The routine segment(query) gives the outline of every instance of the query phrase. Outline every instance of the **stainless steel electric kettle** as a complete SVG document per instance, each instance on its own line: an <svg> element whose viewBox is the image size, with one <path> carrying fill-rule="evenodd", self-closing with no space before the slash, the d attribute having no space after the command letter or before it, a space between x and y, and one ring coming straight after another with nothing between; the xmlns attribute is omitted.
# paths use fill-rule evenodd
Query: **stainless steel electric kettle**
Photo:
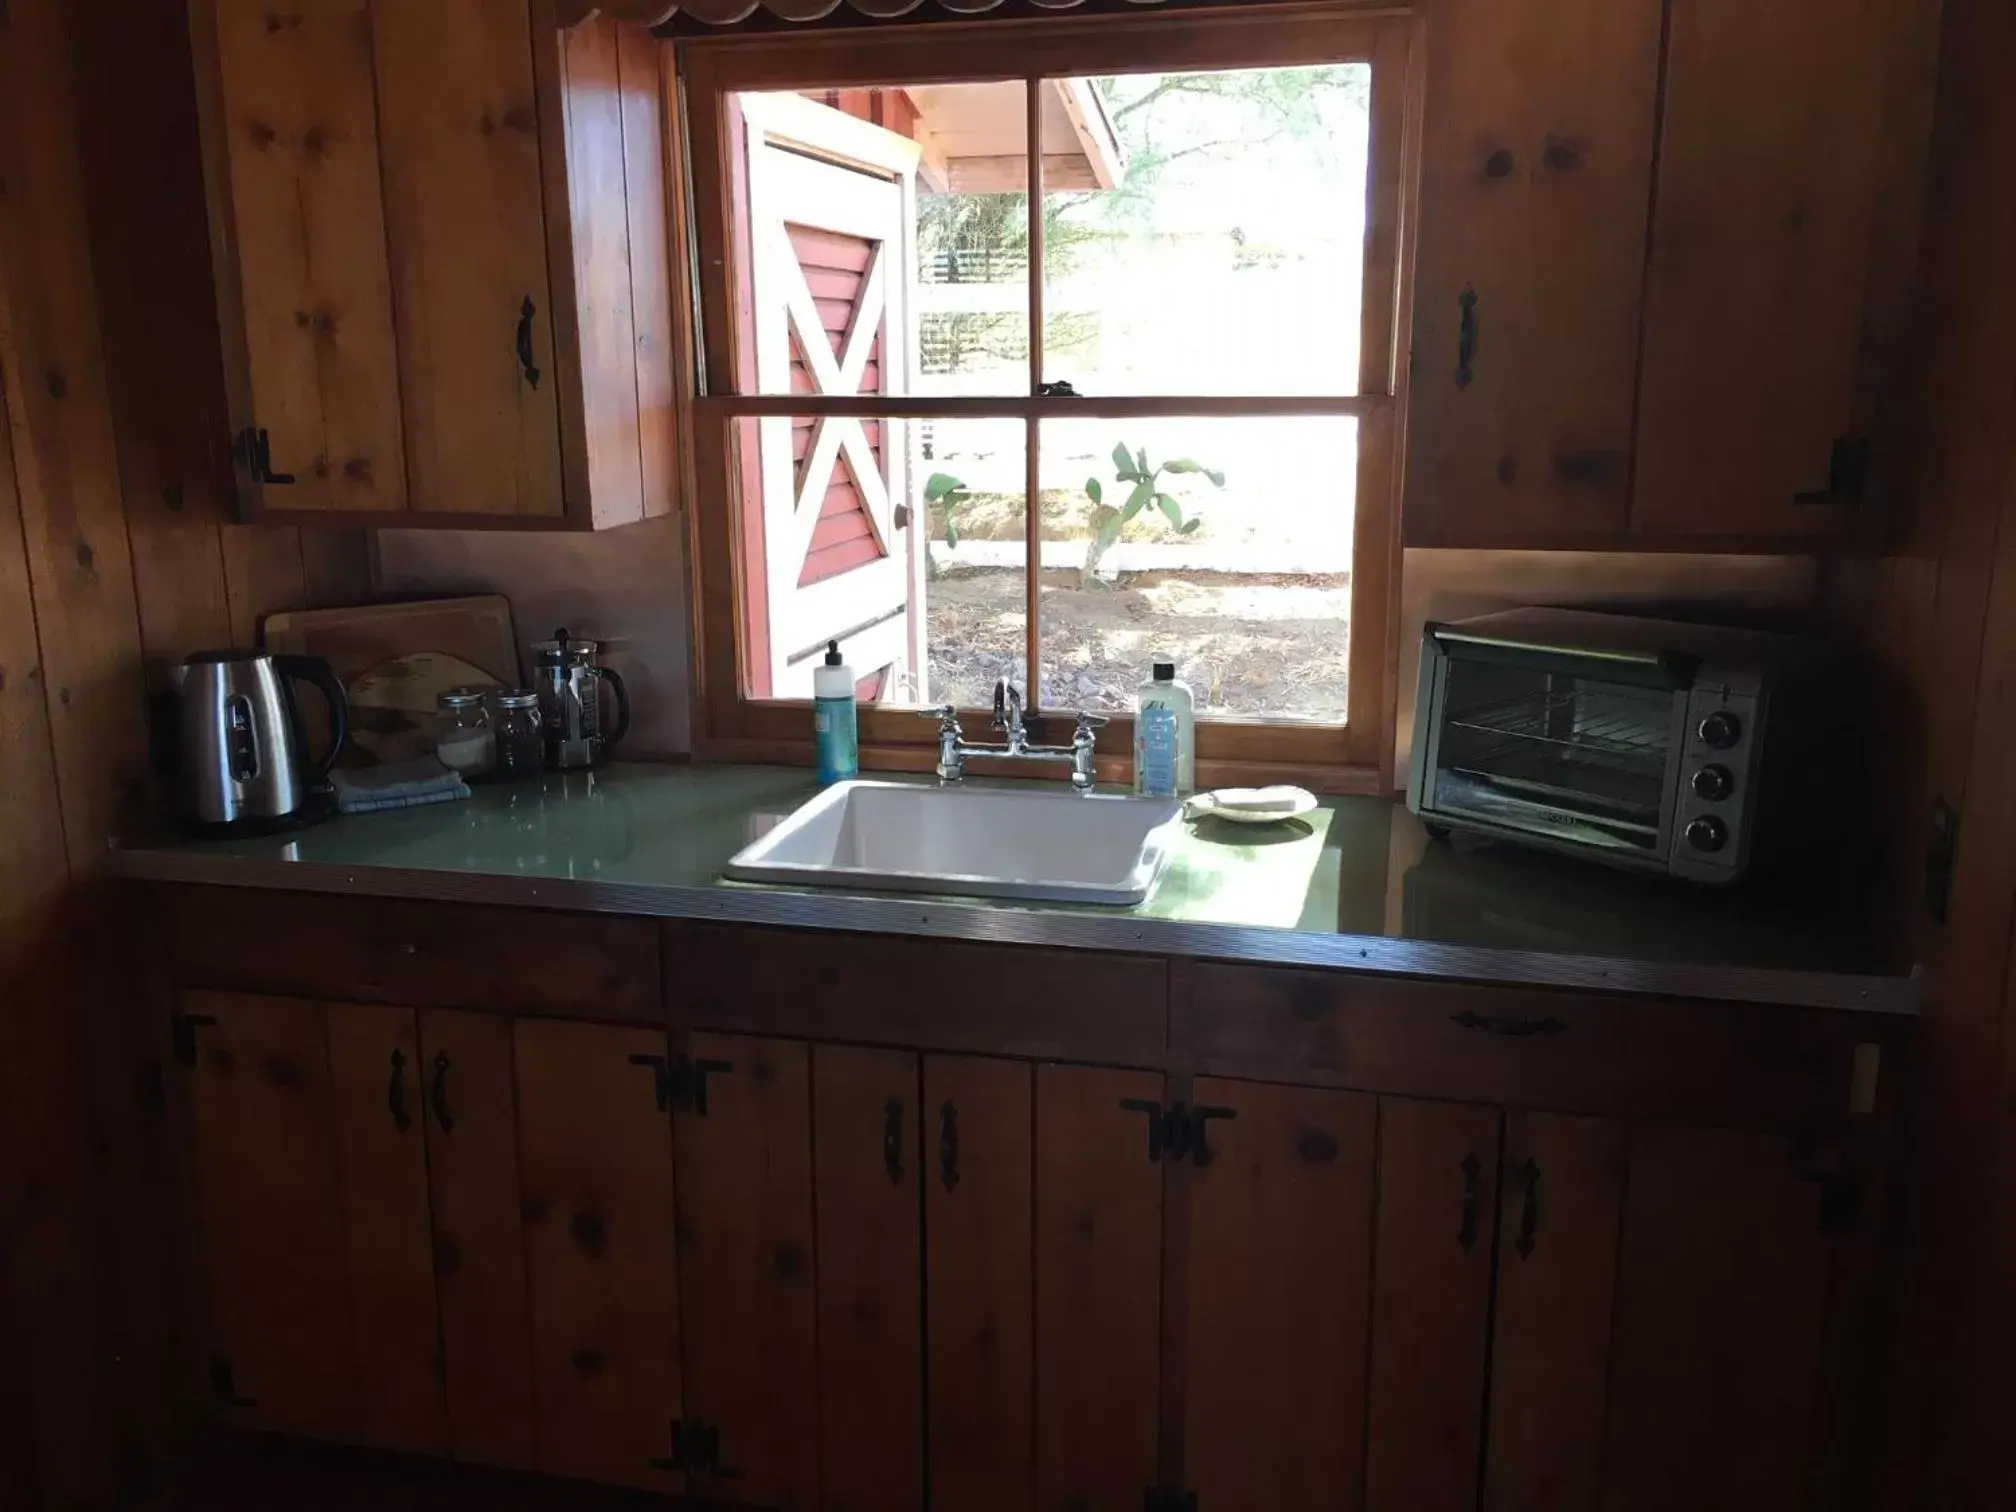
<svg viewBox="0 0 2016 1512"><path fill-rule="evenodd" d="M344 688L328 663L317 658L270 654L252 649L197 652L178 667L180 763L189 818L202 831L224 834L287 828L317 815L315 791L326 778L348 738L349 708ZM310 682L326 697L330 713L329 748L316 760L306 760L300 718L289 684L294 681Z"/></svg>

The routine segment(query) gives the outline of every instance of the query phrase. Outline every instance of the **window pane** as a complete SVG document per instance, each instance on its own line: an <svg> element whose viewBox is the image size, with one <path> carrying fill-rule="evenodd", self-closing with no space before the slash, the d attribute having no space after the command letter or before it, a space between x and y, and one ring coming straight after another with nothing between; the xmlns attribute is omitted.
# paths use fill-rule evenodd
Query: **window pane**
<svg viewBox="0 0 2016 1512"><path fill-rule="evenodd" d="M1022 395L1030 391L1026 85L1014 80L731 96L730 113L742 122L746 147L737 157L735 190L743 363L738 390L757 393Z"/></svg>
<svg viewBox="0 0 2016 1512"><path fill-rule="evenodd" d="M1042 529L1041 668L1043 708L1127 714L1156 660L1174 660L1202 715L1338 724L1345 719L1357 446L1357 420L1325 417L1045 422L1041 438Z"/></svg>
<svg viewBox="0 0 2016 1512"><path fill-rule="evenodd" d="M1046 381L1068 381L1082 394L1336 395L1357 393L1368 177L1370 70L1369 64L1048 80L1044 114Z"/></svg>
<svg viewBox="0 0 2016 1512"><path fill-rule="evenodd" d="M990 705L994 681L1005 671L1025 687L1025 426L1020 420L951 421L746 418L735 422L731 469L738 508L739 602L749 698L807 699L828 641L838 640L866 701L918 708L952 701L968 708Z"/></svg>

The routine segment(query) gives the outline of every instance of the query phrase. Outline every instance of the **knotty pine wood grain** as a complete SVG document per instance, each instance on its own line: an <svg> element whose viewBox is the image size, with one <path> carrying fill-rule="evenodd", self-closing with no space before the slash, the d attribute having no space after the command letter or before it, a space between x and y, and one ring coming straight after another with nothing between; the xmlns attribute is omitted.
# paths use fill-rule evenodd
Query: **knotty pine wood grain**
<svg viewBox="0 0 2016 1512"><path fill-rule="evenodd" d="M230 365L234 427L268 430L274 469L294 476L292 485L247 483L247 497L262 508L321 511L397 511L409 500L399 409L402 374L394 346L393 296L372 88L375 12L369 0L317 0L280 12L259 0L205 0L196 8L198 61L215 85L206 91L222 270L218 292L245 363Z"/></svg>
<svg viewBox="0 0 2016 1512"><path fill-rule="evenodd" d="M1475 544L1524 532L1622 532L1626 522L1646 217L1650 200L1662 10L1658 0L1443 0L1430 11L1430 68L1415 318L1409 481L1404 530L1410 545ZM1460 297L1475 293L1476 351L1469 383L1458 385Z"/></svg>
<svg viewBox="0 0 2016 1512"><path fill-rule="evenodd" d="M411 503L425 512L557 516L563 509L556 358L554 274L565 277L566 266L549 267L541 167L540 114L560 107L535 91L533 30L527 5L486 0L434 0L425 6L373 0L372 17L386 222L395 297ZM514 341L526 299L533 302L532 357L541 377L536 389L520 372ZM443 70L439 59L452 53L458 66Z"/></svg>
<svg viewBox="0 0 2016 1512"><path fill-rule="evenodd" d="M1859 407L1865 324L1872 300L1887 306L1896 296L1871 278L1901 273L1875 261L1887 218L1916 210L1888 203L1889 138L1900 126L1885 107L1900 102L1893 71L1923 56L1923 33L1937 21L1937 6L1924 0L1869 0L1847 17L1827 0L1802 0L1761 8L1735 0L1680 0L1671 7L1656 199L1647 275L1633 528L1655 533L1812 535L1841 529L1842 507L1796 503L1796 494L1827 489L1829 446L1867 426Z"/></svg>
<svg viewBox="0 0 2016 1512"><path fill-rule="evenodd" d="M686 208L674 189L679 168L667 138L673 111L667 89L673 88L669 51L641 25L619 26L617 40L621 87L634 332L633 354L640 456L641 513L646 519L674 513L680 508L680 372L675 325L683 277L676 272L688 264L675 254L671 216L675 206L682 223ZM596 517L603 519L598 499Z"/></svg>

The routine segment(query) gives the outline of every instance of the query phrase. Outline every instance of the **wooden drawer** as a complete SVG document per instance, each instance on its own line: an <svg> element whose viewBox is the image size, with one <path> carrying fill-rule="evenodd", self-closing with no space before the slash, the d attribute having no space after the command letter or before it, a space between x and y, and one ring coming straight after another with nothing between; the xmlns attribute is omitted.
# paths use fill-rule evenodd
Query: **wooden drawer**
<svg viewBox="0 0 2016 1512"><path fill-rule="evenodd" d="M380 1002L425 1008L457 1008L653 1024L663 1021L655 928L649 921L428 902L220 888L173 888L162 891L162 925L177 984L332 1000Z"/></svg>
<svg viewBox="0 0 2016 1512"><path fill-rule="evenodd" d="M1525 1108L1622 1116L1801 1125L1838 1123L1851 1112L1881 1112L1913 1022L1906 1019L1733 1003L1637 998L1388 979L1218 963L1198 963L1192 992L1171 1006L1171 1053L1208 1073L1250 1075Z"/></svg>
<svg viewBox="0 0 2016 1512"><path fill-rule="evenodd" d="M675 1022L705 1028L939 1050L1161 1066L1166 1048L1167 966L1161 959L895 937L675 923L666 926L667 999Z"/></svg>

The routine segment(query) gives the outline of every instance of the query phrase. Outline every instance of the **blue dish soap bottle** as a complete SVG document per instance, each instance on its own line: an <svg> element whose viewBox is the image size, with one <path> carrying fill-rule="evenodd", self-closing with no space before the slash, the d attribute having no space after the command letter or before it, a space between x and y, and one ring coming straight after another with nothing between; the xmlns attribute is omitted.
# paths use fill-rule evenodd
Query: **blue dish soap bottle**
<svg viewBox="0 0 2016 1512"><path fill-rule="evenodd" d="M1135 792L1140 796L1175 797L1195 790L1195 741L1194 696L1187 685L1177 680L1173 662L1154 663L1151 680L1141 686L1138 694L1135 733Z"/></svg>
<svg viewBox="0 0 2016 1512"><path fill-rule="evenodd" d="M857 679L853 670L843 662L836 640L830 643L822 666L814 668L814 712L819 782L825 785L855 779L859 774L858 721L856 698Z"/></svg>

